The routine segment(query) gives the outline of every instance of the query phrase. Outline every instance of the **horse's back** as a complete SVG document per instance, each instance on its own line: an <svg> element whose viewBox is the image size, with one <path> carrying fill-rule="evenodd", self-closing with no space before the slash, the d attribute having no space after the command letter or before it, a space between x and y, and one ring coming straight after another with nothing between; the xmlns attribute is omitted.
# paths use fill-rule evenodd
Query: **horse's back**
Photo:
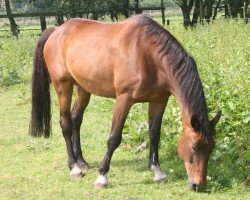
<svg viewBox="0 0 250 200"><path fill-rule="evenodd" d="M143 47L142 35L143 30L137 27L139 23L140 17L135 17L124 21L116 23L106 23L89 20L75 19L69 21L56 29L49 39L45 47L45 58L47 58L49 71L52 75L52 79L68 79L73 78L83 88L87 91L94 94L107 97L115 97L121 93L130 92L134 95L138 92L139 88L153 85L154 77L157 73L151 74L153 66L149 66L148 61L146 57L148 53ZM150 80L143 85L142 85L143 80ZM150 67L152 69L146 69Z"/></svg>

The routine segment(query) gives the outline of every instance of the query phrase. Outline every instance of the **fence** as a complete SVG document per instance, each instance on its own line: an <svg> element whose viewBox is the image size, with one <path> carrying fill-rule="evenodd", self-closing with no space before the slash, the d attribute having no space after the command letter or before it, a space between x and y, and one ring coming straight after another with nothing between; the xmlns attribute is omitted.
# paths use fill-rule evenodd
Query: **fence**
<svg viewBox="0 0 250 200"><path fill-rule="evenodd" d="M63 18L63 16L66 16L70 14L71 13L55 12L36 12L34 13L13 13L12 15L11 13L11 17L16 18L38 17L40 20L40 24L41 30L45 30L47 26L46 17L59 17ZM162 6L150 7L140 7L139 10L139 12L146 11L159 11L161 12L162 24L165 25L166 21L165 13L165 9L164 5L160 5ZM10 15L5 14L1 15L0 14L0 19L4 19L4 18L8 19L10 16ZM77 16L82 16L87 13L80 12L76 12ZM130 11L137 12L138 12L138 10L132 9L131 7ZM109 12L104 12L107 13Z"/></svg>

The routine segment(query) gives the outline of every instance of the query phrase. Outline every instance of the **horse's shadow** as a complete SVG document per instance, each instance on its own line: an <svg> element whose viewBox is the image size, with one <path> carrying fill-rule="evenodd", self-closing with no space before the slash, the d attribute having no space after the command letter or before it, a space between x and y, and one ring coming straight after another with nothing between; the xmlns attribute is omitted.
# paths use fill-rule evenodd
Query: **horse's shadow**
<svg viewBox="0 0 250 200"><path fill-rule="evenodd" d="M148 163L148 159L146 158L138 158L134 157L132 158L127 159L125 158L118 158L112 159L111 164L111 168L115 167L116 168L120 168L121 171L122 169L123 171L124 167L128 168L132 171L137 172L142 172L149 171ZM100 164L100 162L96 161L92 161L94 162L90 162L90 167L93 169L98 169Z"/></svg>
<svg viewBox="0 0 250 200"><path fill-rule="evenodd" d="M207 187L199 192L206 193L210 193L216 191L218 192L235 187L235 182L239 184L242 180L240 174L237 172L235 172L235 168L233 165L222 168L218 163L210 163L208 170L208 176L209 178ZM133 173L141 173L143 177L147 171L150 175L150 171L148 165L148 158L135 155L134 157L128 158L118 158L112 159L111 164L111 171L113 167L117 169L121 172L128 169ZM161 169L167 174L168 178L167 184L168 182L173 183L177 181L186 182L187 178L185 167L182 161L177 158L173 158L175 159L163 160L160 161L161 165ZM152 178L153 180L153 173L151 178L148 174L144 179L136 180L129 180L129 182L124 181L118 185L124 186L134 184L142 184L147 185L154 184ZM98 170L100 162L95 161L90 163L93 172L97 173L95 172Z"/></svg>

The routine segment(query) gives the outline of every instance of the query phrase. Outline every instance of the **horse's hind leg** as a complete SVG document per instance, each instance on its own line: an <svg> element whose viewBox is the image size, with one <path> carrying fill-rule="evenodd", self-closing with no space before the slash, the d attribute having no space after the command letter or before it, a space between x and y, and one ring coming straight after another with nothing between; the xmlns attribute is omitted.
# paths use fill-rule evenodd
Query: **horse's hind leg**
<svg viewBox="0 0 250 200"><path fill-rule="evenodd" d="M88 169L89 165L88 164L84 159L82 155L82 153L80 141L80 128L82 123L83 115L84 111L88 104L90 99L90 93L87 92L81 88L77 84L76 89L76 99L73 108L71 112L71 117L73 124L73 138L72 136L73 141L73 145L74 153L77 163L78 167L82 170Z"/></svg>
<svg viewBox="0 0 250 200"><path fill-rule="evenodd" d="M158 147L160 139L160 134L162 118L163 116L167 101L163 101L165 102L150 102L149 105L149 124L150 144L150 150L149 167L152 172L154 172L155 177L154 178L154 182L159 183L165 181L167 178L166 174L162 172L160 168L158 156Z"/></svg>
<svg viewBox="0 0 250 200"><path fill-rule="evenodd" d="M76 179L80 178L81 174L81 170L79 168L76 163L77 162L76 158L74 154L73 145L71 138L72 138L73 122L72 123L70 108L71 110L71 103L73 88L73 83L70 81L65 81L58 83L54 84L58 97L59 104L60 108L60 123L62 130L63 135L65 139L67 149L68 157L68 164L71 171L71 174L72 178Z"/></svg>

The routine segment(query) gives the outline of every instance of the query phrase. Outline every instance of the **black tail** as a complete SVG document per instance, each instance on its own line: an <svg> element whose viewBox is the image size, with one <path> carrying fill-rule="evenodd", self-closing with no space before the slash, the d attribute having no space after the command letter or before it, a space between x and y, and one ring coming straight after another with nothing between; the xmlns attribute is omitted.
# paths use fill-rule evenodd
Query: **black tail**
<svg viewBox="0 0 250 200"><path fill-rule="evenodd" d="M42 34L38 42L36 47L34 60L33 64L32 87L32 109L31 113L30 132L31 136L39 137L43 136L47 139L51 133L51 109L50 86L50 78L47 69L43 54L44 45L49 37L55 29L46 29Z"/></svg>

